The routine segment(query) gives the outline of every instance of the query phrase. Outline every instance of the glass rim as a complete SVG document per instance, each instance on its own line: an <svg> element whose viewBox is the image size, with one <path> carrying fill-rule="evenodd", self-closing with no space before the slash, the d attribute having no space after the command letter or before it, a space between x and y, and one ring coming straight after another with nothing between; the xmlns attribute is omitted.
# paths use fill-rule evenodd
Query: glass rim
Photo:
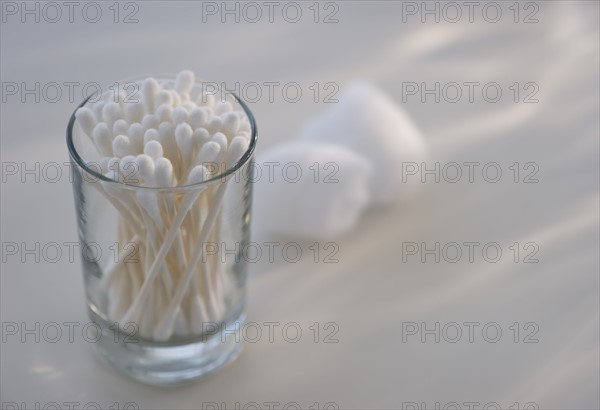
<svg viewBox="0 0 600 410"><path fill-rule="evenodd" d="M232 97L242 108L250 123L251 133L248 148L242 157L234 165L205 181L191 184L180 185L171 187L154 187L141 185L110 179L88 165L79 154L73 141L73 130L76 119L75 114L79 108L84 107L95 94L89 96L77 106L71 115L67 126L66 135L66 141L70 157L82 170L96 178L100 181L115 184L122 188L133 189L144 189L156 191L185 191L203 187L225 179L236 172L252 158L258 137L256 122L254 116L246 103L233 92L217 87L220 91ZM165 79L174 80L176 75L159 75L156 79ZM142 76L140 77L133 77L120 81L139 81L150 76ZM202 85L205 81L201 80L197 80L193 83Z"/></svg>

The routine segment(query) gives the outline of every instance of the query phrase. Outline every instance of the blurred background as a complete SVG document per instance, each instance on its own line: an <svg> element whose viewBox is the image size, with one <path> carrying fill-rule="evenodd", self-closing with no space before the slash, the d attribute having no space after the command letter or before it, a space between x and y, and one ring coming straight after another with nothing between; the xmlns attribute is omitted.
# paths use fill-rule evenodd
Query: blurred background
<svg viewBox="0 0 600 410"><path fill-rule="evenodd" d="M98 2L2 2L0 34L2 98L0 123L2 174L1 197L2 270L0 278L2 334L0 394L3 408L42 408L51 404L79 403L80 408L198 409L202 408L479 409L599 409L599 393L599 2L570 1L468 2L339 1L329 2L222 2L162 1ZM250 265L248 319L259 324L265 334L255 342L248 342L239 359L218 373L191 385L168 389L146 387L115 372L99 360L78 327L70 338L67 323L87 323L79 255L69 256L69 244L78 240L64 132L69 116L88 90L133 76L175 73L184 68L233 90L249 103L259 125L258 155L295 138L306 121L330 108L347 83L359 79L375 83L412 118L429 150L428 169L417 196L369 208L351 232L319 244L317 257L312 242L300 242L304 256L292 261L279 251ZM445 164L459 163L463 178L443 174ZM57 338L48 323L58 323L63 335ZM279 324L270 338L265 323ZM478 163L470 179L466 163ZM462 90L462 98L455 99L454 83ZM289 335L280 331L293 322ZM59 257L48 244L58 244ZM471 96L467 84L477 84Z"/></svg>

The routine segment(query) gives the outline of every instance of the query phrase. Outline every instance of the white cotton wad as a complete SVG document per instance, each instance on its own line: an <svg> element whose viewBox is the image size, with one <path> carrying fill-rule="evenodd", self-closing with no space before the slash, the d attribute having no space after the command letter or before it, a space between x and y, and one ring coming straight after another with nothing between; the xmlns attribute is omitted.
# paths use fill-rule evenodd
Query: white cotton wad
<svg viewBox="0 0 600 410"><path fill-rule="evenodd" d="M338 97L339 102L331 105L329 109L306 125L299 135L302 141L318 141L338 144L344 146L369 159L373 166L373 179L370 185L370 190L374 203L387 203L401 195L413 192L418 184L411 185L402 182L403 163L413 162L420 163L426 159L426 144L421 134L406 112L383 92L374 85L367 82L354 82L344 88ZM411 177L408 181L417 181Z"/></svg>
<svg viewBox="0 0 600 410"><path fill-rule="evenodd" d="M305 239L328 240L350 231L356 224L360 216L369 203L369 183L371 176L371 164L365 159L345 147L326 143L315 143L295 142L283 144L270 150L257 158L256 163L262 171L261 177L255 176L255 182L253 200L253 227L259 235L280 235ZM268 173L269 162L280 164L273 167L272 180ZM313 170L318 167L318 176Z"/></svg>

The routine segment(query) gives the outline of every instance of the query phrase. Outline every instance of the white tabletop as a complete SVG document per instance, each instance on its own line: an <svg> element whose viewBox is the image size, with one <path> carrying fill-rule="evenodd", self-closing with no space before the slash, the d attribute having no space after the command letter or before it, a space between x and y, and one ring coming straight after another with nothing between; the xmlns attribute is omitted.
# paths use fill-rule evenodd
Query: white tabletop
<svg viewBox="0 0 600 410"><path fill-rule="evenodd" d="M1 148L2 166L1 387L2 408L43 408L56 401L63 408L125 407L128 402L141 409L201 409L213 406L248 408L323 408L328 402L345 409L384 408L471 408L523 408L529 402L543 409L599 409L599 122L599 3L592 1L521 2L516 20L513 2L499 3L503 16L493 24L495 10L482 1L469 19L469 8L458 1L463 17L453 24L454 12L443 3L428 2L430 8L440 7L440 23L431 14L421 23L421 2L361 1L320 3L317 24L313 2L277 3L270 23L267 4L258 2L264 15L253 24L254 11L239 2L240 23L230 14L222 24L220 2L141 1L120 4L117 24L111 3L97 3L104 14L93 24L94 9L75 8L71 24L65 5L58 23L50 23L56 12L38 3L40 16L12 14L21 2L3 2L0 46L2 87ZM372 80L389 93L415 120L430 146L433 163L496 162L504 172L499 182L491 184L476 173L475 181L425 183L420 196L407 202L370 210L353 232L339 239L338 263L315 263L309 253L296 263L262 260L250 267L248 321L280 323L271 342L265 335L256 343L247 343L239 359L215 375L186 386L167 389L142 385L117 373L100 361L77 327L72 341L67 333L51 344L53 322L67 332L66 322L87 323L80 260L69 260L67 243L77 241L72 191L66 172L54 182L53 164L68 161L64 137L67 120L87 83L105 84L135 75L178 72L183 67L233 88L257 81L266 92L265 82L298 83L304 95L298 103L287 102L277 87L273 102L265 95L250 104L260 127L259 153L280 142L292 139L304 121L327 107L321 94L315 104L310 86L331 82L342 86L355 78ZM488 262L477 252L472 263L464 256L458 263L403 256L402 244L412 242L428 245L471 242L499 244L504 253L497 263ZM497 103L488 102L477 92L471 104L465 95L459 103L425 101L402 92L409 82L442 87L452 82L498 83L504 94ZM291 343L278 330L293 321L304 331L299 342ZM65 82L77 82L74 102L64 94L53 103L52 81L67 93ZM34 88L39 83L39 103L30 95L12 95L11 86ZM41 250L57 242L64 254L54 263ZM41 259L22 251L39 244ZM538 183L522 183L535 169ZM464 322L475 322L472 342ZM457 325L463 332L461 339L451 344ZM511 246L517 241L520 252L516 264ZM297 7L303 12L299 22L291 24ZM534 90L538 103L522 102ZM138 23L121 22L131 12ZM323 343L330 331L338 343ZM513 163L522 171L514 183ZM513 84L522 89L515 104ZM537 263L523 263L531 251ZM330 14L339 22L322 22ZM316 344L313 323L320 329ZM494 341L496 328L503 333Z"/></svg>

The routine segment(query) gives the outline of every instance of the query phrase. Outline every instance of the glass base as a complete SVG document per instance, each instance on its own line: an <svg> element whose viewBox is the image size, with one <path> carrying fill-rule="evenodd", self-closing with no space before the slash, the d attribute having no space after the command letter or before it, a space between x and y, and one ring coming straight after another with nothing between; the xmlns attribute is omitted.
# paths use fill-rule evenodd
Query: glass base
<svg viewBox="0 0 600 410"><path fill-rule="evenodd" d="M122 330L115 332L115 328L107 325L91 311L90 316L94 322L99 325L102 331L102 335L96 345L98 352L113 368L143 383L162 386L179 384L196 379L214 372L231 362L238 356L243 346L240 330L243 326L244 320L243 314L238 319L230 321L226 327L212 335L199 340L184 341L177 343L164 343L160 344L128 337Z"/></svg>

